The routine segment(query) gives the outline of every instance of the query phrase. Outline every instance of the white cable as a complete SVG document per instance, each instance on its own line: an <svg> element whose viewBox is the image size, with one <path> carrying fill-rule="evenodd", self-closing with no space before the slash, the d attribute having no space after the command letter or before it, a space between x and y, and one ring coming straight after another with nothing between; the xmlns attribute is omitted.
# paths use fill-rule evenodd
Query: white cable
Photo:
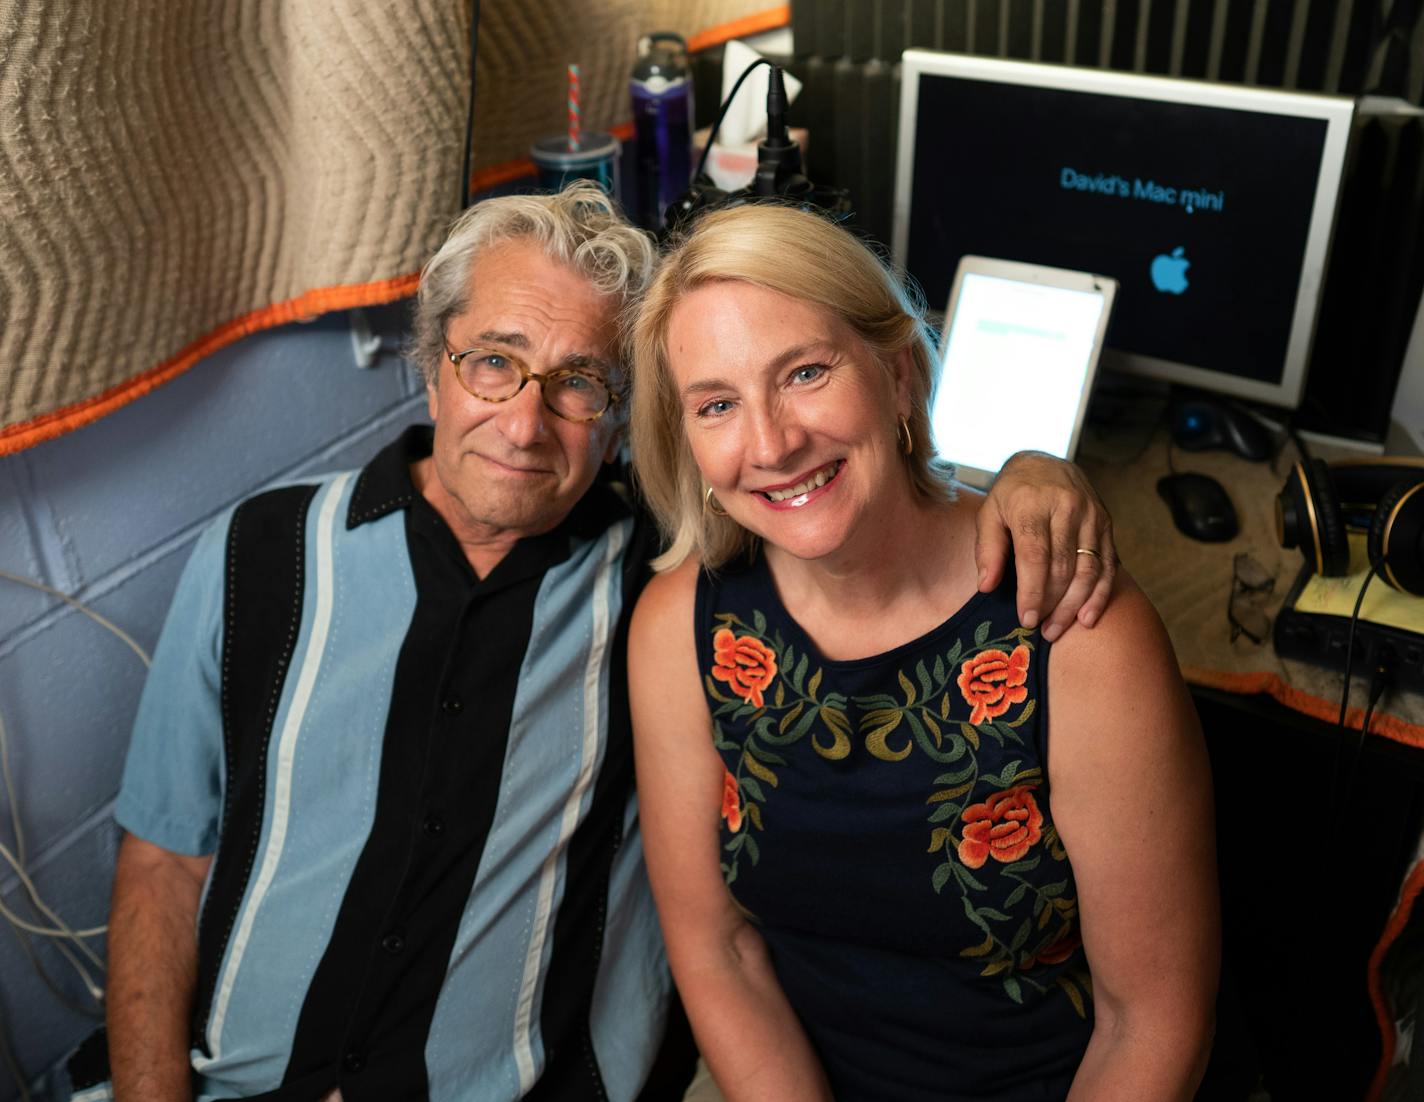
<svg viewBox="0 0 1424 1102"><path fill-rule="evenodd" d="M14 796L14 787L9 763L8 742L2 717L0 717L0 778L3 782L8 802L16 848L20 864L25 864L25 846L23 830L18 810L18 803Z"/></svg>
<svg viewBox="0 0 1424 1102"><path fill-rule="evenodd" d="M117 637L133 650L147 668L151 666L151 657L134 639L116 625L80 601L59 590L29 578L13 574L0 569L0 577L20 585L43 592L58 598L104 627Z"/></svg>
<svg viewBox="0 0 1424 1102"><path fill-rule="evenodd" d="M14 927L17 935L23 940L23 932L53 939L53 946L74 970L91 997L98 1003L102 1003L104 993L102 987L66 943L70 943L103 974L106 964L82 939L103 936L107 931L107 925L75 931L43 901L26 869L26 847L9 760L7 731L0 717L0 779L3 783L9 808L16 849L14 854L0 842L0 857L8 863L23 885L31 903L39 914L54 924L48 928L22 919L0 901L0 915ZM129 634L82 602L59 590L29 578L0 570L0 578L48 594L61 600L109 631L132 650L147 667L151 667L151 657ZM31 964L52 991L53 983L30 951ZM28 1093L16 1074L23 1099L29 1099ZM12 1056L7 1047L1 1054L10 1065Z"/></svg>

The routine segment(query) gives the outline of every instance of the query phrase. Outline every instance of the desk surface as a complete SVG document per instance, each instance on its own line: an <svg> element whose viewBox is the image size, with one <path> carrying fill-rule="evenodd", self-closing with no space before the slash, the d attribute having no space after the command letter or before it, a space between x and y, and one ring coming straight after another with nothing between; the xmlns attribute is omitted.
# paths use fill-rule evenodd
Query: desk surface
<svg viewBox="0 0 1424 1102"><path fill-rule="evenodd" d="M1278 657L1270 641L1258 645L1243 635L1232 643L1226 611L1232 584L1234 555L1245 550L1277 578L1268 612L1274 617L1299 569L1301 553L1279 547L1274 530L1274 502L1294 453L1290 445L1276 464L1251 463L1225 451L1190 453L1171 447L1171 464L1178 471L1201 471L1225 485L1240 517L1241 531L1230 541L1213 544L1194 541L1177 531L1156 489L1157 479L1169 472L1169 436L1163 426L1154 430L1105 432L1088 426L1077 460L1100 492L1114 519L1114 535L1120 557L1157 609L1169 631L1184 676L1190 683L1234 693L1267 693L1292 709L1328 722L1337 720L1342 682L1341 673ZM1371 723L1371 732L1424 749L1424 696L1391 690L1383 697ZM1348 720L1357 727L1363 719L1365 679L1355 677Z"/></svg>

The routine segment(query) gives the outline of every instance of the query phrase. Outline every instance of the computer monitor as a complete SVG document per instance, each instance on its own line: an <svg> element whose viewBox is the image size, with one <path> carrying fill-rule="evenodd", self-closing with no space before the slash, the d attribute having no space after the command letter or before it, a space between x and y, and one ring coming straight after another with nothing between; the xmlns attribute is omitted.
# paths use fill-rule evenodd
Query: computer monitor
<svg viewBox="0 0 1424 1102"><path fill-rule="evenodd" d="M945 301L959 260L966 253L1093 272L1117 278L1120 290L1102 365L1288 408L1297 406L1305 376L1354 108L1351 99L916 50L904 54L893 242L894 259L920 283L931 305Z"/></svg>

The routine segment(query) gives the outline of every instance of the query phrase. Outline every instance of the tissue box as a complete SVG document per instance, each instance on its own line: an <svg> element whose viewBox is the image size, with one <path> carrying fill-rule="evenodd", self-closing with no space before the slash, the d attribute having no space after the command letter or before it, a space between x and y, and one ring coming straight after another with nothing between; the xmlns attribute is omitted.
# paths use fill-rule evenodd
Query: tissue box
<svg viewBox="0 0 1424 1102"><path fill-rule="evenodd" d="M729 144L725 144L720 140L713 145L705 169L718 188L730 191L749 186L754 178L757 164L757 141ZM789 137L800 146L804 165L808 147L808 131L804 128L789 128ZM694 137L694 164L706 145L710 130L708 126L699 130Z"/></svg>

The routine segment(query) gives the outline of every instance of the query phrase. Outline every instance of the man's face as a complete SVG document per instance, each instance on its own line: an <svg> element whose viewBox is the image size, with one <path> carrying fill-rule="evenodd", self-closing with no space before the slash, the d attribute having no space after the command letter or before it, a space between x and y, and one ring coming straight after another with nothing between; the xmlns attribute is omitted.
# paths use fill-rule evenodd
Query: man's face
<svg viewBox="0 0 1424 1102"><path fill-rule="evenodd" d="M422 490L463 542L505 544L555 528L590 487L602 463L616 452L617 425L612 411L593 422L573 423L558 417L543 404L540 384L530 380L516 396L503 402L486 402L463 389L447 356L441 360L438 379L428 387L430 414L435 423L432 478L423 479ZM537 375L570 365L602 373L612 369L617 305L572 268L545 256L536 242L510 241L487 248L472 265L469 307L451 321L446 331L446 345L454 353L477 347L510 354Z"/></svg>

